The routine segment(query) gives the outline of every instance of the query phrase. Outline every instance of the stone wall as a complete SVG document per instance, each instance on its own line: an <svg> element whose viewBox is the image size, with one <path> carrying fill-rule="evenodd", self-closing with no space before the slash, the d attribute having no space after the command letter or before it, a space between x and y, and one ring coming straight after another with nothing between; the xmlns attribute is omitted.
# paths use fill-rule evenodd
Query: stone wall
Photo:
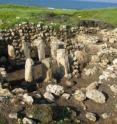
<svg viewBox="0 0 117 124"><path fill-rule="evenodd" d="M8 30L2 31L0 33L0 56L4 56L2 55L8 56L7 53L7 48L8 44L13 46L15 50L15 58L16 60L20 59L20 60L25 58L24 55L24 53L22 49L22 43L24 42L28 43L27 42L32 46L30 46L31 52L31 57L33 58L37 57L37 53L36 52L35 47L33 47L33 41L39 37L41 37L44 41L46 43L47 49L45 50L49 50L51 39L51 37L55 37L61 41L65 42L69 40L74 37L78 30L77 31L77 27L73 27L65 26L64 25L57 28L53 26L49 26L41 24L35 25L36 24L32 24L24 23L25 24L20 24L16 26L15 27ZM48 53L47 51L46 53Z"/></svg>

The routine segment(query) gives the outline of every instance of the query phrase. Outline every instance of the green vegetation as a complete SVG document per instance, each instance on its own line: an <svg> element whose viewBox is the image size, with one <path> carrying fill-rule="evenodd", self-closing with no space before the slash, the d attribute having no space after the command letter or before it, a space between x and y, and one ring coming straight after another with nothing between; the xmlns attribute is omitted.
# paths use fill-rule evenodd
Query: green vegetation
<svg viewBox="0 0 117 124"><path fill-rule="evenodd" d="M1 117L1 114L0 116L0 124L5 124L5 120Z"/></svg>
<svg viewBox="0 0 117 124"><path fill-rule="evenodd" d="M12 5L0 5L0 29L5 29L15 25L16 24L23 22L30 22L37 23L41 21L42 22L48 24L53 23L62 24L77 25L80 20L85 19L94 19L101 20L114 25L116 26L117 24L117 8L100 9L90 10L69 10L55 9L51 9L39 7L30 6Z"/></svg>

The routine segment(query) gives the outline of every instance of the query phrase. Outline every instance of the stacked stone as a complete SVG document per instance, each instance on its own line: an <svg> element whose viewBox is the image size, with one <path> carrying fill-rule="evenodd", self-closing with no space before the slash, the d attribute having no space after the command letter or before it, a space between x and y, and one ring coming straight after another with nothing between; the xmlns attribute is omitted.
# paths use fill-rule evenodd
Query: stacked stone
<svg viewBox="0 0 117 124"><path fill-rule="evenodd" d="M73 51L73 46L71 40L72 39L67 39L65 46L65 47L69 54L70 53Z"/></svg>
<svg viewBox="0 0 117 124"><path fill-rule="evenodd" d="M72 76L76 78L80 77L79 76L79 67L76 57L74 55L73 60L72 71L73 69L72 74Z"/></svg>

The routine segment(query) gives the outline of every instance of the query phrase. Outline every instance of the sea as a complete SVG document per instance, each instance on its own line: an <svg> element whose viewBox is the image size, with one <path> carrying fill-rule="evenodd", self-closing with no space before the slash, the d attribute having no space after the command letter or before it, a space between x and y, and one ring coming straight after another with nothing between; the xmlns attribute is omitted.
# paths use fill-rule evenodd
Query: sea
<svg viewBox="0 0 117 124"><path fill-rule="evenodd" d="M116 4L114 3L95 2L83 1L76 0L0 0L0 4L15 4L26 5L31 6L35 5L33 6L38 6L47 7L52 9L56 8L67 9L89 9L102 8L106 8L117 7L117 2Z"/></svg>

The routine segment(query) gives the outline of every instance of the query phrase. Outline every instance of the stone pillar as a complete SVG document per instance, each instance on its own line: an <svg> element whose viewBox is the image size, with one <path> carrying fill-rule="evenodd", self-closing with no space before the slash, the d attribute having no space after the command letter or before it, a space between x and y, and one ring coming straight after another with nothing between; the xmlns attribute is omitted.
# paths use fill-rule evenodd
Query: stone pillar
<svg viewBox="0 0 117 124"><path fill-rule="evenodd" d="M51 45L50 43L51 49L51 56L54 60L56 58L57 54L57 50L59 46L58 47L58 42L59 42L57 38L55 37L51 37Z"/></svg>
<svg viewBox="0 0 117 124"><path fill-rule="evenodd" d="M30 49L31 51L30 43L28 42L22 42L23 49L22 47L23 51L24 49L24 54L26 58L26 59L31 57L31 53Z"/></svg>
<svg viewBox="0 0 117 124"><path fill-rule="evenodd" d="M33 74L33 67L34 63L32 59L31 58L27 58L26 60L25 67L25 81L30 82L32 82L34 77Z"/></svg>
<svg viewBox="0 0 117 124"><path fill-rule="evenodd" d="M47 58L42 61L42 62L46 68L46 76L44 81L46 82L51 81L53 77L52 74L52 62L51 58ZM44 69L44 68L43 67L43 69Z"/></svg>
<svg viewBox="0 0 117 124"><path fill-rule="evenodd" d="M12 45L8 45L8 54L10 58L15 58L15 50L13 46Z"/></svg>
<svg viewBox="0 0 117 124"><path fill-rule="evenodd" d="M39 61L43 61L41 60L45 59L45 46L46 46L44 42L40 36L39 38L34 41L34 44L37 48Z"/></svg>
<svg viewBox="0 0 117 124"><path fill-rule="evenodd" d="M68 56L65 51L65 49L58 49L57 52L57 58L56 59L59 67L64 69L64 76L67 77L70 72L70 67L69 63Z"/></svg>
<svg viewBox="0 0 117 124"><path fill-rule="evenodd" d="M52 70L53 69L49 68L46 73L46 77L45 82L51 81L52 79Z"/></svg>
<svg viewBox="0 0 117 124"><path fill-rule="evenodd" d="M58 43L56 42L52 42L51 45L51 57L55 59L57 55Z"/></svg>

